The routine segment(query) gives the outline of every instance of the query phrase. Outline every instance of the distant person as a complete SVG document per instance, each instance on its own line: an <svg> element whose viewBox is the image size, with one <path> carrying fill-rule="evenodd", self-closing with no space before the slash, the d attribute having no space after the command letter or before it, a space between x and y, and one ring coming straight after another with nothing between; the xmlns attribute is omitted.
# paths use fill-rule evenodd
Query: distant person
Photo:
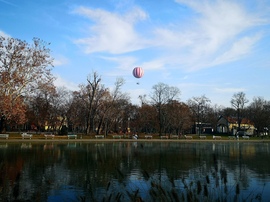
<svg viewBox="0 0 270 202"><path fill-rule="evenodd" d="M138 139L138 135L136 133L134 136L133 134L133 139Z"/></svg>

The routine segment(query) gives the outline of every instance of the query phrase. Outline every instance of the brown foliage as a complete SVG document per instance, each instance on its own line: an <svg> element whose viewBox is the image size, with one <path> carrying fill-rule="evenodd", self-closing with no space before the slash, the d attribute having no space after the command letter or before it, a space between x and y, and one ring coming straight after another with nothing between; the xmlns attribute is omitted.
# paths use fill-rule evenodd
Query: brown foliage
<svg viewBox="0 0 270 202"><path fill-rule="evenodd" d="M25 112L25 106L21 97L19 97L16 99L12 99L12 97L10 96L1 96L1 108L3 109L2 112L5 116L6 120L10 121L12 120L16 120L16 123L19 124L23 123L26 121Z"/></svg>
<svg viewBox="0 0 270 202"><path fill-rule="evenodd" d="M7 120L13 120L17 123L23 123L25 120L25 99L38 88L42 84L51 83L53 79L49 67L47 66L52 65L52 59L50 56L50 50L46 46L47 44L41 40L37 38L33 38L33 44L31 45L24 41L18 39L10 38L0 37L0 105L0 112L5 116Z"/></svg>

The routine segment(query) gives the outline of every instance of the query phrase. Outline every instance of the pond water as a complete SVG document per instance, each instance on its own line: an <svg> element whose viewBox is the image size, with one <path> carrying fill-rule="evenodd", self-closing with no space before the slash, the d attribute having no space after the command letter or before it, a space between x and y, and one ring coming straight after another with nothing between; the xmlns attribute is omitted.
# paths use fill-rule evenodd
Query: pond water
<svg viewBox="0 0 270 202"><path fill-rule="evenodd" d="M205 201L270 201L270 143L239 142L134 142L105 142L87 143L77 142L61 143L57 142L35 143L26 142L22 143L0 143L0 201L84 201Z"/></svg>

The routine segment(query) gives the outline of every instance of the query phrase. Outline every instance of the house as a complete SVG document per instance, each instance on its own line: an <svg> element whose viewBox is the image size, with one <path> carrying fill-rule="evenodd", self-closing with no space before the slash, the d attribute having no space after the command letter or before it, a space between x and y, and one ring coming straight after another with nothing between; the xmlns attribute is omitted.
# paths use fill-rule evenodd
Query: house
<svg viewBox="0 0 270 202"><path fill-rule="evenodd" d="M236 134L238 126L237 119L236 117L226 117L220 116L217 123L217 132L222 133L226 133L234 135ZM255 130L254 124L249 120L245 118L243 118L240 125L240 129L241 131L245 131L248 135L253 135Z"/></svg>
<svg viewBox="0 0 270 202"><path fill-rule="evenodd" d="M192 132L193 133L200 134L207 133L205 134L209 134L213 133L214 130L211 123L207 123L197 122L193 125Z"/></svg>

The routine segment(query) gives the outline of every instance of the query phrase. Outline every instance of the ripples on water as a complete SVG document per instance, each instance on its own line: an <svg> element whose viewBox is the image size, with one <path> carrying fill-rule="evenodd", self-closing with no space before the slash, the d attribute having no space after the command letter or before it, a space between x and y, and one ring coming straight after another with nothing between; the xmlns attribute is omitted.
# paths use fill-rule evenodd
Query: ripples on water
<svg viewBox="0 0 270 202"><path fill-rule="evenodd" d="M82 143L55 144L57 143L36 144L27 142L20 144L0 144L0 196L3 201L25 200L36 201L117 201L132 201L141 199L143 201L185 201L198 199L200 202L207 198L209 202L213 200L240 201L266 201L270 198L269 189L270 172L269 151L269 143L241 143L237 142L223 143L184 143L168 142L158 143L146 142Z"/></svg>

